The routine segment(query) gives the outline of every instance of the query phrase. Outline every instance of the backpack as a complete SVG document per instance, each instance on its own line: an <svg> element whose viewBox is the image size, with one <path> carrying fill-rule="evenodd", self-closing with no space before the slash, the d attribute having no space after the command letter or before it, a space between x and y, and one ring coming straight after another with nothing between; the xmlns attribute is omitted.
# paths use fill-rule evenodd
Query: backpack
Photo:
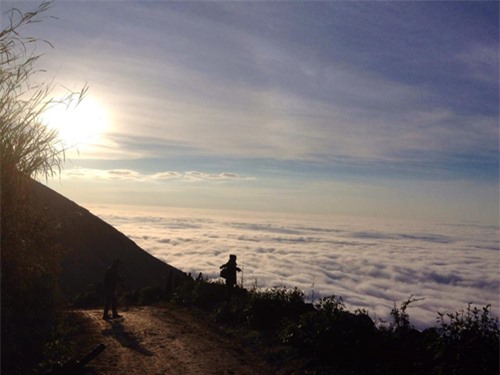
<svg viewBox="0 0 500 375"><path fill-rule="evenodd" d="M228 273L228 269L225 267L223 268L222 268L220 272L220 276L225 279L227 279L228 275L229 277Z"/></svg>

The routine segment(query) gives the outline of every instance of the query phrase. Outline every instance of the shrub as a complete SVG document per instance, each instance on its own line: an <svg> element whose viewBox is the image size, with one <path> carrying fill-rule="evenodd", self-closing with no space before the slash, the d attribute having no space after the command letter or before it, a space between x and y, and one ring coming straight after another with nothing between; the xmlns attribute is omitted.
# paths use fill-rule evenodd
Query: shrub
<svg viewBox="0 0 500 375"><path fill-rule="evenodd" d="M159 287L146 287L139 290L138 295L139 296L138 301L139 305L150 305L154 303L160 302L163 298L164 294L164 289Z"/></svg>
<svg viewBox="0 0 500 375"><path fill-rule="evenodd" d="M407 300L401 303L401 307L398 307L395 302L390 314L392 319L392 322L389 329L394 332L399 334L403 334L414 328L410 323L409 315L407 312L408 307L412 304L419 301L423 300L423 298L414 298L412 294Z"/></svg>
<svg viewBox="0 0 500 375"><path fill-rule="evenodd" d="M305 311L304 294L302 291L296 288L292 290L284 288L273 288L260 291L254 290L250 295L250 299L246 311L246 316L251 327L262 329L277 329L282 321L287 318L296 317Z"/></svg>
<svg viewBox="0 0 500 375"><path fill-rule="evenodd" d="M435 373L440 374L452 373L457 374L499 374L499 333L498 318L491 316L489 305L480 309L469 303L466 310L446 314L438 313L438 330L439 338L434 346L437 362Z"/></svg>
<svg viewBox="0 0 500 375"><path fill-rule="evenodd" d="M316 309L322 313L328 316L335 316L341 312L346 311L346 307L341 296L331 295L332 296L327 296L320 299L315 305Z"/></svg>
<svg viewBox="0 0 500 375"><path fill-rule="evenodd" d="M103 295L103 285L101 284L96 286L92 284L89 284L86 289L75 297L73 301L73 306L77 308L93 308L97 307L102 306L104 302Z"/></svg>
<svg viewBox="0 0 500 375"><path fill-rule="evenodd" d="M171 298L173 302L183 305L189 306L193 305L194 298L193 291L194 293L195 281L190 277L188 277L175 287L172 294Z"/></svg>
<svg viewBox="0 0 500 375"><path fill-rule="evenodd" d="M335 295L324 297L313 305L304 303L304 294L299 289L274 288L261 290L254 288L249 291L236 287L230 299L227 298L225 284L190 278L174 291L175 302L200 307L211 312L215 321L229 325L246 325L260 332L274 344L291 346L302 356L311 359L310 365L320 372L342 371L355 374L498 374L498 342L499 338L498 319L491 317L489 306L480 309L469 306L466 311L439 315L440 326L419 332L411 326L408 310L412 303L421 300L411 296L399 306L395 304L391 312L392 321L384 325L376 326L366 310L357 310L353 313L348 311L342 298Z"/></svg>
<svg viewBox="0 0 500 375"><path fill-rule="evenodd" d="M31 85L33 76L37 71L34 67L40 56L35 55L38 39L29 37L22 37L21 32L25 26L40 20L40 14L50 8L50 3L44 2L33 11L24 13L17 10L10 11L10 24L0 32L0 180L2 184L1 193L1 274L2 296L1 310L2 330L2 342L9 344L2 346L2 373L17 373L32 367L42 354L44 344L51 336L58 317L59 293L56 281L62 249L55 241L55 230L41 209L36 209L29 199L31 177L49 177L59 172L64 158L64 148L59 146L57 132L49 130L40 122L40 114L56 102L49 97L50 88L47 84ZM72 92L67 98L74 97Z"/></svg>
<svg viewBox="0 0 500 375"><path fill-rule="evenodd" d="M214 314L215 319L218 323L222 323L234 326L248 326L248 306L250 298L250 293L246 289L238 288L234 290L230 300L221 301L221 303L217 304L214 309L215 315Z"/></svg>
<svg viewBox="0 0 500 375"><path fill-rule="evenodd" d="M193 295L192 299L195 306L206 309L211 309L220 303L227 300L227 289L225 285L221 282L208 282L203 280L199 280L194 282L193 292L192 290Z"/></svg>
<svg viewBox="0 0 500 375"><path fill-rule="evenodd" d="M360 365L369 366L373 359L371 355L375 334L375 326L370 317L363 312L356 314L348 312L341 297L333 295L322 299L315 304L315 309L302 315L296 324L288 324L281 333L282 342L295 346L305 354L314 356L323 362L345 366L349 364L355 366Z"/></svg>

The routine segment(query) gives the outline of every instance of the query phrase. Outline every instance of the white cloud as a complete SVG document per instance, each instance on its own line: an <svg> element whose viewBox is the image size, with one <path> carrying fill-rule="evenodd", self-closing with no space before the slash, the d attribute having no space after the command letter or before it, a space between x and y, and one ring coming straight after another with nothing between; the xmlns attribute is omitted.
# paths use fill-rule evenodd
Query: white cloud
<svg viewBox="0 0 500 375"><path fill-rule="evenodd" d="M169 172L162 172L156 173L151 176L153 180L161 180L175 178L179 178L183 175L181 173L172 171L167 171Z"/></svg>
<svg viewBox="0 0 500 375"><path fill-rule="evenodd" d="M245 178L237 174L233 173L226 172L216 173L206 173L195 171L189 171L184 173L184 178L197 181L202 180L218 181L231 180L248 180L252 178Z"/></svg>
<svg viewBox="0 0 500 375"><path fill-rule="evenodd" d="M495 315L500 315L500 302L498 298L500 290L498 228L474 225L452 226L427 224L423 223L378 221L357 219L342 219L320 220L306 217L302 220L273 216L225 214L182 210L142 210L137 208L118 211L114 208L90 208L125 233L151 254L187 272L202 273L209 277L218 278L218 266L225 262L230 253L238 254L238 263L242 267L245 286L250 287L254 282L263 287L279 286L298 287L304 290L308 296L342 295L350 308L367 308L379 318L387 318L394 302L399 304L411 295L426 298L409 311L413 323L420 327L433 324L438 312L452 312L465 307L469 301L479 305L491 304Z"/></svg>
<svg viewBox="0 0 500 375"><path fill-rule="evenodd" d="M107 170L99 169L76 168L62 171L62 179L109 180L131 180L141 182L149 182L170 180L183 181L217 181L222 182L227 181L252 180L252 177L245 177L235 173L228 172L212 173L208 173L196 171L179 172L175 171L171 171L159 172L151 174L145 174L137 171L125 169L111 169Z"/></svg>

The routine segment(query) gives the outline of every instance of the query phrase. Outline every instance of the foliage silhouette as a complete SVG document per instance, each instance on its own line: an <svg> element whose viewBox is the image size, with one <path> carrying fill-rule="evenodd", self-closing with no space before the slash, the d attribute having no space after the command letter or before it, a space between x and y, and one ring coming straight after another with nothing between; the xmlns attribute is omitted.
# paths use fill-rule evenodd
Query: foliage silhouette
<svg viewBox="0 0 500 375"><path fill-rule="evenodd" d="M25 27L43 20L42 14L51 7L51 3L43 2L33 11L24 13L14 8L10 13L10 24L0 32L0 165L1 197L1 274L2 296L1 310L2 330L2 342L9 345L2 345L2 372L15 374L32 367L43 356L45 343L52 337L59 318L58 313L59 298L56 277L59 270L59 259L64 250L54 242L55 227L45 217L43 210L35 210L28 198L32 178L53 176L60 172L64 157L65 148L58 139L58 133L47 128L39 118L43 112L61 101L50 97L51 83L33 84L33 76L41 71L34 69L41 56L36 54L38 39L21 35ZM81 100L85 92L85 87L81 92L68 94L63 100Z"/></svg>
<svg viewBox="0 0 500 375"><path fill-rule="evenodd" d="M498 319L491 316L489 306L479 309L470 305L466 310L451 314L439 313L438 326L428 328L421 332L412 327L408 310L411 304L421 300L411 296L399 306L395 304L391 312L392 322L376 325L366 310L348 311L341 297L333 295L323 298L312 305L304 301L304 294L298 289L275 288L246 290L239 287L237 296L228 301L225 297L224 285L220 282L201 280L195 281L191 279L176 289L173 300L177 303L203 309L213 317L214 321L232 330L238 327L260 332L263 342L276 348L285 346L291 349L278 366L302 357L302 367L294 369L299 373L310 371L322 373L382 374L498 374L499 353L498 348L499 336Z"/></svg>
<svg viewBox="0 0 500 375"><path fill-rule="evenodd" d="M436 356L439 361L439 374L454 373L492 373L498 373L499 333L498 318L490 317L490 305L486 306L481 309L474 307L469 303L467 308L454 313L439 313L438 320L438 340L434 344Z"/></svg>

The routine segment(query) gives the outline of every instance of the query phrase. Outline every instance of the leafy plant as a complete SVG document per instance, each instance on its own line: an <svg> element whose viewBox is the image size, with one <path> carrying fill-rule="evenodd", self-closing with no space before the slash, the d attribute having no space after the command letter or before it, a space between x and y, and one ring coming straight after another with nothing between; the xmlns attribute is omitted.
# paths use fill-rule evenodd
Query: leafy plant
<svg viewBox="0 0 500 375"><path fill-rule="evenodd" d="M316 309L320 311L329 316L333 316L341 312L346 311L346 307L341 296L331 295L332 296L327 296L320 299L315 305Z"/></svg>
<svg viewBox="0 0 500 375"><path fill-rule="evenodd" d="M492 340L498 340L499 336L499 322L497 317L491 317L491 305L487 305L481 309L469 303L465 310L460 310L454 313L445 313L438 312L438 316L439 332L444 339L451 342L464 340L471 335L482 337Z"/></svg>
<svg viewBox="0 0 500 375"><path fill-rule="evenodd" d="M451 373L458 374L499 374L499 363L498 359L500 334L498 318L491 316L490 304L481 309L469 303L465 310L445 314L440 312L437 319L439 339L434 346L438 363L436 367L436 373L441 374Z"/></svg>
<svg viewBox="0 0 500 375"><path fill-rule="evenodd" d="M304 293L297 288L291 289L284 288L275 288L260 290L254 290L250 297L246 311L246 315L250 326L262 329L277 329L284 319L300 315L304 310Z"/></svg>
<svg viewBox="0 0 500 375"><path fill-rule="evenodd" d="M334 295L325 297L312 304L304 303L304 293L297 289L278 288L262 289L255 287L248 291L238 287L230 300L226 298L225 285L221 283L190 279L175 290L174 295L178 303L200 307L209 312L216 322L239 332L245 327L250 328L250 332L260 332L267 342L280 347L284 345L297 355L307 360L318 373L343 372L357 374L498 374L498 319L491 317L489 305L480 310L469 305L467 310L449 314L440 314L439 327L432 327L420 332L412 327L408 310L413 303L422 300L412 296L391 310L392 321L388 324L376 326L366 310L348 311L342 297Z"/></svg>
<svg viewBox="0 0 500 375"><path fill-rule="evenodd" d="M51 3L44 2L31 12L24 12L14 9L10 12L10 24L0 32L0 179L2 184L1 193L1 274L2 296L1 310L2 328L2 341L9 345L2 345L2 372L11 373L20 372L23 367L32 367L42 355L44 343L50 338L58 319L59 296L56 278L59 268L59 260L64 251L55 241L55 227L46 218L42 209L36 209L30 200L31 177L49 177L59 173L64 159L64 148L58 140L57 132L50 130L41 122L40 117L45 110L59 102L50 96L51 83L33 84L33 76L40 71L35 68L41 56L36 54L38 39L21 35L24 28L43 19L41 15L51 7ZM66 99L82 98L86 89L79 93L69 93Z"/></svg>
<svg viewBox="0 0 500 375"><path fill-rule="evenodd" d="M374 341L375 329L374 323L368 315L361 311L355 314L348 312L341 296L332 295L323 298L316 303L313 310L303 314L296 323L292 322L283 330L281 335L283 342L295 346L302 352L317 358L322 362L339 366L360 367L357 365L369 366L372 362L372 346Z"/></svg>
<svg viewBox="0 0 500 375"><path fill-rule="evenodd" d="M61 99L51 98L52 86L51 82L43 82L36 85L32 84L33 76L40 72L35 67L41 57L35 53L37 44L44 41L31 37L23 37L20 31L24 27L42 20L41 14L47 11L52 6L51 2L42 2L40 6L33 11L24 13L14 8L10 13L10 25L0 32L0 110L0 157L2 180L15 178L20 173L25 176L35 177L39 176L50 177L61 171L62 164L65 156L65 148L58 137L58 132L47 128L41 120L41 115L48 109L60 103L68 104L75 101L80 102L83 98L88 88L84 87L80 92L69 92Z"/></svg>
<svg viewBox="0 0 500 375"><path fill-rule="evenodd" d="M405 332L413 328L410 323L409 315L407 311L411 304L423 300L423 298L414 298L412 294L406 301L402 302L400 307L398 307L395 302L393 307L390 313L392 320L393 320L390 326L391 330L398 333Z"/></svg>

